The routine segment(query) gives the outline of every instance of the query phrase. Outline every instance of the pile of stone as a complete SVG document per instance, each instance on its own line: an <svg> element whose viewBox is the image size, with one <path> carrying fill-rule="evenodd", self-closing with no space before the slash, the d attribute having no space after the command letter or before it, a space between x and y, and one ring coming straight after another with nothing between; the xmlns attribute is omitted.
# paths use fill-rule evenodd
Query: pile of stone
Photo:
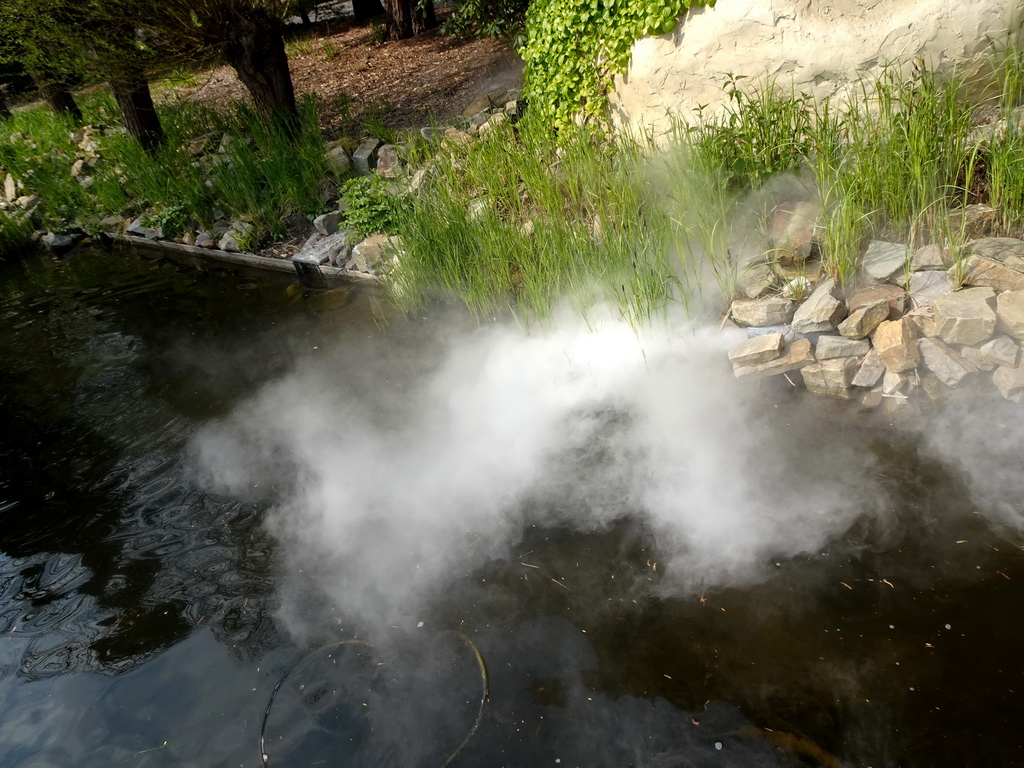
<svg viewBox="0 0 1024 768"><path fill-rule="evenodd" d="M786 280L782 296L772 291L762 264L745 281L746 298L736 300L730 305L728 321L747 330L748 337L728 352L736 376L742 380L784 375L794 384L801 381L808 391L846 399L858 398L868 406L878 405L884 398L905 399L922 395L937 403L964 386L993 386L1008 400L1024 403L1024 373L1019 346L1024 340L1024 241L1012 238L979 237L966 245L962 258L952 265L941 248L932 244L912 252L903 244L872 240L861 262L861 286L843 293L832 278Z"/></svg>

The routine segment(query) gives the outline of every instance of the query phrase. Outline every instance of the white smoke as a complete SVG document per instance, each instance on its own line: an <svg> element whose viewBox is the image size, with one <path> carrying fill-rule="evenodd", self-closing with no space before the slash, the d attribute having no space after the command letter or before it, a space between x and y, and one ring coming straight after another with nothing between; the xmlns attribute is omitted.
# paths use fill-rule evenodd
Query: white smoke
<svg viewBox="0 0 1024 768"><path fill-rule="evenodd" d="M507 556L527 524L563 523L590 530L628 514L639 516L656 536L664 588L682 592L758 578L771 560L817 550L865 512L875 512L880 493L872 480L871 460L812 424L786 423L758 387L734 380L724 354L732 338L728 332L663 326L638 333L610 313L588 322L567 317L531 331L503 325L463 332L437 329L443 342L380 343L378 359L367 351L336 353L265 388L228 419L197 436L197 457L215 485L238 495L257 486L278 500L267 521L281 542L291 571L319 587L335 604L362 621L409 626L425 603L493 558Z"/></svg>

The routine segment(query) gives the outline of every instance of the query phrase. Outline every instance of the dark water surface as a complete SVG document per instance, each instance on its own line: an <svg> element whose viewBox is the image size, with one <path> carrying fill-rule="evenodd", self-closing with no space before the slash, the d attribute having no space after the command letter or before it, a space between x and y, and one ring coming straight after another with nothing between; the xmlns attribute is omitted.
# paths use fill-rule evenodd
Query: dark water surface
<svg viewBox="0 0 1024 768"><path fill-rule="evenodd" d="M1018 535L987 522L949 469L918 457L912 437L858 428L839 413L836 430L884 463L897 521L883 527L863 521L821 552L778 561L765 581L691 597L657 596L657 552L642 525L628 519L590 532L552 526L524 527L513 557L491 562L432 606L427 622L442 631L359 639L344 629L303 644L292 639L276 614L286 580L278 545L262 524L273 495L242 499L212 494L195 477L188 446L198 429L232 412L265 384L341 344L401 360L402 350L373 319L369 295L304 298L286 283L254 281L155 265L122 255L86 250L61 261L33 255L0 270L0 766L261 766L260 738L274 766L442 766L477 724L452 766L1024 766L1024 564Z"/></svg>

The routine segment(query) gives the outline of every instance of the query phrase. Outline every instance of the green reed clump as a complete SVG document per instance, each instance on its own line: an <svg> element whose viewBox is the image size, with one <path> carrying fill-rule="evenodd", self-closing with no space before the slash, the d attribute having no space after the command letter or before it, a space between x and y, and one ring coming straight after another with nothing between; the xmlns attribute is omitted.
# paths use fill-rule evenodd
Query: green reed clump
<svg viewBox="0 0 1024 768"><path fill-rule="evenodd" d="M403 256L395 293L406 307L423 301L434 289L462 301L479 316L489 315L506 307L544 316L563 298L582 309L601 299L619 305L627 318L638 321L660 310L673 298L678 282L667 257L671 221L651 201L639 145L628 142L615 145L584 129L556 137L530 126L518 131L505 124L478 141L452 145L439 154L421 191L410 199L397 226L407 253Z"/></svg>

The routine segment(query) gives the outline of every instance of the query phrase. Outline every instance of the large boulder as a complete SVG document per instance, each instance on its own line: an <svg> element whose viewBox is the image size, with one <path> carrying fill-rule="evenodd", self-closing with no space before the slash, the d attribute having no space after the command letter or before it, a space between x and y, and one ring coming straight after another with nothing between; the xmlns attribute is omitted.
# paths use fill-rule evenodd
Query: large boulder
<svg viewBox="0 0 1024 768"><path fill-rule="evenodd" d="M858 362L856 358L850 357L823 360L804 367L800 370L806 389L811 392L847 399L851 398L851 382L858 369Z"/></svg>
<svg viewBox="0 0 1024 768"><path fill-rule="evenodd" d="M969 255L965 265L959 268L962 272L962 280L965 285L987 287L1000 291L1019 290L1024 289L1024 241L1013 238L986 238L971 242L967 248ZM959 267L955 266L950 269L955 272Z"/></svg>
<svg viewBox="0 0 1024 768"><path fill-rule="evenodd" d="M728 354L729 360L735 365L756 365L776 359L781 355L784 341L782 333L770 333L749 338L732 347Z"/></svg>
<svg viewBox="0 0 1024 768"><path fill-rule="evenodd" d="M1024 291L1008 291L999 295L996 301L996 311L999 327L1004 331L1019 340L1024 340Z"/></svg>
<svg viewBox="0 0 1024 768"><path fill-rule="evenodd" d="M937 378L949 387L956 387L963 379L976 371L975 367L954 350L938 339L921 339L919 343L919 350L925 367L935 374Z"/></svg>
<svg viewBox="0 0 1024 768"><path fill-rule="evenodd" d="M672 116L689 116L702 106L706 117L722 113L731 107L729 92L721 86L738 75L776 83L787 93L806 93L819 102L828 97L842 98L857 90L850 85L879 76L890 62L907 63L921 60L941 70L956 72L980 89L993 74L990 66L992 40L1001 40L1016 21L1017 4L1001 0L974 0L959 3L937 0L836 0L826 3L809 0L732 0L707 7L694 7L680 19L673 33L642 38L633 44L628 74L616 76L610 100L615 124L638 135L653 129L658 134L672 129Z"/></svg>
<svg viewBox="0 0 1024 768"><path fill-rule="evenodd" d="M840 335L849 339L862 339L870 335L881 322L889 318L890 312L889 302L883 298L872 303L858 308L839 324L838 329Z"/></svg>
<svg viewBox="0 0 1024 768"><path fill-rule="evenodd" d="M860 263L861 269L870 278L876 281L883 282L891 279L908 270L911 254L907 246L903 244L877 240L871 240Z"/></svg>
<svg viewBox="0 0 1024 768"><path fill-rule="evenodd" d="M815 362L810 340L805 339L797 339L785 350L784 354L768 362L755 365L733 365L735 377L742 379L759 379L786 373L800 369Z"/></svg>

